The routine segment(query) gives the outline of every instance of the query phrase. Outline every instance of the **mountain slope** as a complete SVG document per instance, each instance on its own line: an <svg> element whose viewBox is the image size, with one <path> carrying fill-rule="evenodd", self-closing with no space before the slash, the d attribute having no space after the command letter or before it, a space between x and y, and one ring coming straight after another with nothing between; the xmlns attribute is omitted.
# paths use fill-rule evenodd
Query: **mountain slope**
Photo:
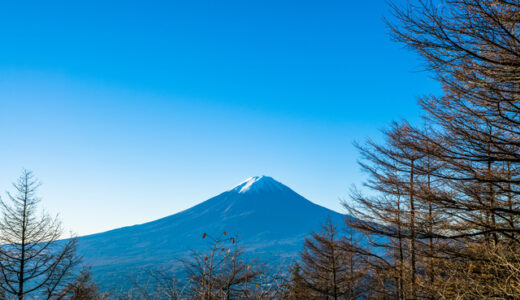
<svg viewBox="0 0 520 300"><path fill-rule="evenodd" d="M118 282L124 280L128 273L125 269L135 269L139 267L155 267L159 265L174 264L191 249L199 249L205 245L201 237L203 233L218 235L225 231L238 236L242 244L247 247L249 254L267 262L295 256L301 248L304 239L311 231L319 229L320 224L329 216L336 224L342 224L344 215L314 204L279 182L268 176L251 177L234 188L182 212L151 222L79 238L79 251L84 257L85 263L91 266L95 277L104 282Z"/></svg>

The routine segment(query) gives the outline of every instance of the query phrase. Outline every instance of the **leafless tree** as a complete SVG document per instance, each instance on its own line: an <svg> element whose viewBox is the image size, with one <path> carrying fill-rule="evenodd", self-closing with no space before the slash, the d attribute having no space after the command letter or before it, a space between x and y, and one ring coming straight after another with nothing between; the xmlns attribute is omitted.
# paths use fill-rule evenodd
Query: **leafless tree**
<svg viewBox="0 0 520 300"><path fill-rule="evenodd" d="M70 282L56 295L55 299L74 300L104 300L109 298L110 294L105 292L101 292L97 285L94 281L90 272L87 268L83 270L81 270L74 280Z"/></svg>
<svg viewBox="0 0 520 300"><path fill-rule="evenodd" d="M259 280L262 273L261 269L256 260L249 260L244 257L244 249L238 242L237 238L229 235L225 231L223 234L215 238L204 233L202 238L210 240L210 247L206 252L193 251L190 259L183 261L189 281L189 293L191 297L198 299L231 299L242 298L247 299L252 296L254 290L260 286Z"/></svg>
<svg viewBox="0 0 520 300"><path fill-rule="evenodd" d="M370 143L360 149L365 160L361 165L371 176L366 185L377 193L374 197L357 194L353 197L358 206L349 204L350 212L364 220L351 224L366 233L387 238L387 253L395 253L399 266L407 266L408 272L403 273L398 269L399 277L408 282L406 290L398 286L400 298L518 298L514 287L516 275L514 271L518 262L516 257L520 244L518 222L520 211L520 29L520 2L516 0L418 0L409 2L403 7L393 6L395 18L388 23L395 39L405 44L418 53L443 87L443 95L425 97L419 100L426 113L424 126L412 126L404 122L392 126L385 134L387 140L382 144ZM395 266L387 255L376 261L382 265ZM376 252L357 249L366 257L375 257ZM409 249L402 248L402 241L407 241Z"/></svg>
<svg viewBox="0 0 520 300"><path fill-rule="evenodd" d="M437 97L424 97L420 102L426 113L425 117L434 127L428 134L418 131L412 133L413 138L422 142L415 143L418 152L423 152L426 144L442 150L431 153L434 157L444 163L445 167L434 173L436 177L448 179L451 197L439 197L436 202L455 212L452 216L462 221L456 235L485 236L487 242L505 239L515 243L519 242L516 238L518 229L512 221L520 212L515 202L520 192L518 187L520 183L517 173L520 160L520 146L518 142L520 119L520 42L520 2L516 0L461 0L439 1L421 0L402 8L395 7L396 22L390 24L395 39L406 44L420 54L443 87L444 95ZM469 221L474 225L463 229Z"/></svg>
<svg viewBox="0 0 520 300"><path fill-rule="evenodd" d="M118 299L145 299L149 300L162 299L169 299L173 300L180 299L186 299L186 291L190 285L185 282L183 283L178 277L179 275L174 272L163 269L152 268L145 271L129 279L133 284L133 288L121 291L117 293Z"/></svg>
<svg viewBox="0 0 520 300"><path fill-rule="evenodd" d="M289 284L289 296L294 299L306 295L306 298L346 299L357 299L359 296L359 281L361 277L358 271L358 265L356 259L351 252L345 251L345 245L346 241L345 236L340 233L330 219L327 219L320 232L312 233L310 237L305 240L303 249L301 253L301 260L292 267L291 274L291 281Z"/></svg>
<svg viewBox="0 0 520 300"><path fill-rule="evenodd" d="M61 289L73 277L73 270L80 260L75 252L76 248L76 242L74 238L67 240L58 241L62 234L61 224L57 218L38 211L38 205L40 201L36 194L39 184L30 171L24 170L20 178L13 185L15 193L7 193L7 200L0 201L0 243L4 245L0 247L0 288L8 295L13 295L20 299L27 297L37 297L41 299L50 299L55 297Z"/></svg>

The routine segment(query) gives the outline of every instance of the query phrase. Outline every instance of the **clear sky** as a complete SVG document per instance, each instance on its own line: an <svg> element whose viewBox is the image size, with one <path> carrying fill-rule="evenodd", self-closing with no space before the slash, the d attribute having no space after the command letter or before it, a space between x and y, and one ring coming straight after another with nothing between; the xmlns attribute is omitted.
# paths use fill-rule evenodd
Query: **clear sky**
<svg viewBox="0 0 520 300"><path fill-rule="evenodd" d="M390 40L382 18L390 13L385 0L359 1L191 1L90 1L4 1L0 6L0 190L7 190L24 168L31 169L43 184L40 195L46 210L60 215L66 229L82 235L149 221L181 211L232 187L250 176L269 175L289 186L313 202L341 212L340 198L346 198L352 184L360 184L363 177L357 164L358 154L352 143L379 136L379 130L391 121L403 118L416 122L421 115L415 98L436 91L438 87L421 68L419 60L409 51Z"/></svg>

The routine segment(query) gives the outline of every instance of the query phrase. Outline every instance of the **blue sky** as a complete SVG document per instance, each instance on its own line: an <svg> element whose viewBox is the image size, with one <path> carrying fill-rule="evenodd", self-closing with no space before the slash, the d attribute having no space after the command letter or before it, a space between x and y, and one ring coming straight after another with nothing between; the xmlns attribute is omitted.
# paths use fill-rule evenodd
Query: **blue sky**
<svg viewBox="0 0 520 300"><path fill-rule="evenodd" d="M390 15L386 1L71 1L5 2L0 5L0 156L0 190L7 190L23 168L33 170L43 183L40 193L46 210L60 215L66 229L81 235L148 221L180 211L232 187L249 176L268 175L286 184L312 201L342 212L339 198L347 198L350 186L361 183L363 177L356 162L358 153L351 143L380 136L379 130L391 121L405 118L415 123L421 119L416 97L438 91L438 87L421 68L421 62L409 51L390 40L382 18Z"/></svg>

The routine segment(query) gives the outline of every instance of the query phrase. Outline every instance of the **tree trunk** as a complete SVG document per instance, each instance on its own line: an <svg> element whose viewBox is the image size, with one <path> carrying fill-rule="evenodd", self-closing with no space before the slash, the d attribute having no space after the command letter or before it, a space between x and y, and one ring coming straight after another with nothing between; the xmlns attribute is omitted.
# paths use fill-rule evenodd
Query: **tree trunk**
<svg viewBox="0 0 520 300"><path fill-rule="evenodd" d="M416 256L415 241L416 237L415 228L415 214L414 191L414 159L412 159L410 169L409 195L410 213L410 226L409 224L410 232L410 244L411 266L411 285L412 299L416 299Z"/></svg>

